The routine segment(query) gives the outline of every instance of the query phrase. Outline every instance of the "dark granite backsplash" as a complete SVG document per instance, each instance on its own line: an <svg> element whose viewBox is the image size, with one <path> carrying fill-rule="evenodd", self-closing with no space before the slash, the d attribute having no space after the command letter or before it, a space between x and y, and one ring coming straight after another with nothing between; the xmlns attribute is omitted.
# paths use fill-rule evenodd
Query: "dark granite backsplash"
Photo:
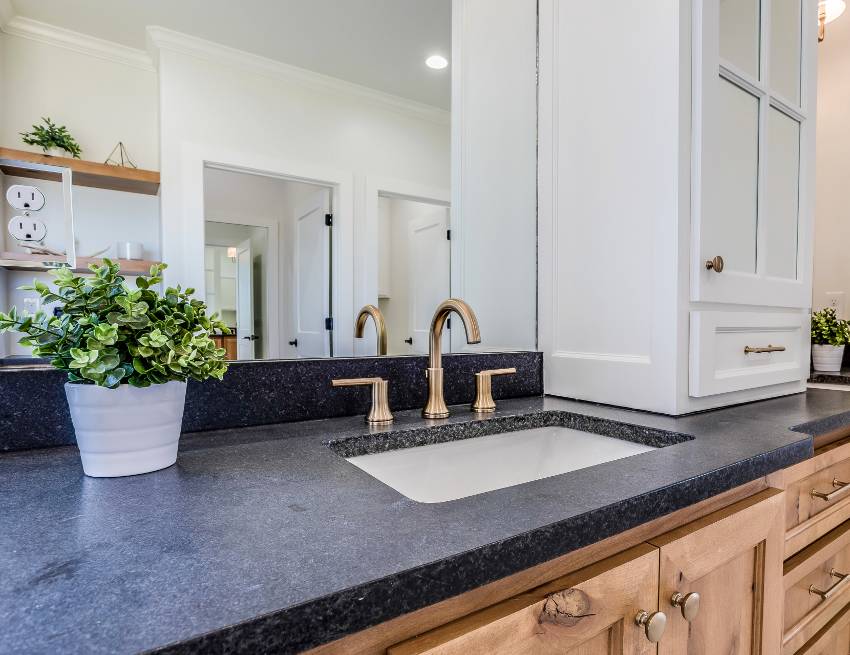
<svg viewBox="0 0 850 655"><path fill-rule="evenodd" d="M231 366L223 381L189 382L183 421L183 432L191 432L365 414L371 401L368 387L331 388L330 381L335 378L380 376L389 380L389 399L392 410L411 409L425 405L427 390L425 375L427 357L342 358L240 362ZM63 388L66 374L49 368L0 369L0 451L8 451L73 444L75 440ZM443 356L445 395L448 405L471 402L474 396L474 373L484 369L517 367L517 374L493 377L494 398L500 399L543 395L542 354L538 352L449 354Z"/></svg>

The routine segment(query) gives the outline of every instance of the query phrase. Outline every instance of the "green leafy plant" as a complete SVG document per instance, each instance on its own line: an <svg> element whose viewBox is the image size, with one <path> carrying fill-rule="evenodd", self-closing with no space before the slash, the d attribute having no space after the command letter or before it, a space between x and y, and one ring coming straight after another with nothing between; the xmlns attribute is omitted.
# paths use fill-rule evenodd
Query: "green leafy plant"
<svg viewBox="0 0 850 655"><path fill-rule="evenodd" d="M828 307L813 313L811 319L811 338L812 344L819 345L827 345L838 346L845 345L850 339L850 324L846 321L838 318L834 308Z"/></svg>
<svg viewBox="0 0 850 655"><path fill-rule="evenodd" d="M58 148L66 151L74 158L79 159L81 154L81 148L74 138L70 134L65 126L56 126L54 122L48 117L42 117L43 125L32 125L32 132L24 132L20 133L22 139L25 144L43 148L45 151L51 148Z"/></svg>
<svg viewBox="0 0 850 655"><path fill-rule="evenodd" d="M44 304L58 303L62 313L58 316L41 311L33 315L19 314L14 307L7 313L0 313L0 333L12 331L24 334L19 343L32 348L33 355L50 358L53 366L68 373L68 381L115 388L123 382L140 388L172 381L221 379L227 369L224 349L216 347L210 335L217 330L226 334L230 332L214 313L208 318L204 302L191 298L194 289L167 288L163 296L151 288L162 281L160 275L166 264L158 264L151 267L149 275L136 278L136 289L131 289L119 273L119 265L105 258L103 265L91 264L92 277L75 276L69 268L59 268L50 272L55 276L55 290L39 280L21 289L37 291Z"/></svg>

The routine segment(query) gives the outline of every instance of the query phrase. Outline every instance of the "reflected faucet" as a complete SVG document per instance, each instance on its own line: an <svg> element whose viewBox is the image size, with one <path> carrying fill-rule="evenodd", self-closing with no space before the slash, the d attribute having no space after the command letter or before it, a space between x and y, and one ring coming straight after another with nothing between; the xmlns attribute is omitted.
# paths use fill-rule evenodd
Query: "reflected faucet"
<svg viewBox="0 0 850 655"><path fill-rule="evenodd" d="M429 338L429 365L427 372L429 390L427 402L422 414L426 418L445 418L450 415L444 399L443 378L443 371L441 359L442 333L447 318L453 311L459 315L463 323L468 344L480 343L481 339L477 318L469 305L464 300L449 298L438 306L432 319Z"/></svg>
<svg viewBox="0 0 850 655"><path fill-rule="evenodd" d="M382 356L387 354L387 333L385 319L380 309L373 305L367 304L359 312L356 320L355 329L355 338L363 338L365 325L368 317L371 316L375 324L377 336L377 355Z"/></svg>

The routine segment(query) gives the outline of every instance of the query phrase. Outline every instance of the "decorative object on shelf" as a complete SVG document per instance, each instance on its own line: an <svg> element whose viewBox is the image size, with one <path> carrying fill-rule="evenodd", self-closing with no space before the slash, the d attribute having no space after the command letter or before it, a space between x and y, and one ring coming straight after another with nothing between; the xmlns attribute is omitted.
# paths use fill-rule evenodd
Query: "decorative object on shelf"
<svg viewBox="0 0 850 655"><path fill-rule="evenodd" d="M52 156L64 156L69 155L73 158L79 159L82 151L79 145L64 126L58 126L48 117L42 117L43 125L34 124L31 132L20 132L24 144L41 147L45 154Z"/></svg>
<svg viewBox="0 0 850 655"><path fill-rule="evenodd" d="M846 0L820 0L818 4L818 42L823 42L825 38L825 25L840 17L846 9Z"/></svg>
<svg viewBox="0 0 850 655"><path fill-rule="evenodd" d="M32 315L17 312L14 307L7 313L0 313L0 332L22 332L21 345L31 347L34 356L51 358L52 366L67 373L66 394L85 473L94 477L112 477L144 473L168 467L176 462L187 380L221 379L227 369L224 349L217 348L211 337L215 332L230 332L215 314L207 317L205 303L191 297L195 290L168 287L163 296L151 289L162 281L160 275L166 264L152 265L149 276L138 277L135 290L126 284L117 264L105 258L103 265L91 264L92 277L76 277L67 267L54 270L56 290L38 280L24 289L37 292L45 305L56 303L62 314L40 311Z"/></svg>
<svg viewBox="0 0 850 655"><path fill-rule="evenodd" d="M812 314L811 323L812 357L814 370L822 372L840 372L845 345L850 337L850 324L846 321L838 318L835 309L830 306Z"/></svg>
<svg viewBox="0 0 850 655"><path fill-rule="evenodd" d="M117 254L120 259L137 260L143 260L143 244L138 242L120 241L116 245L116 250Z"/></svg>
<svg viewBox="0 0 850 655"><path fill-rule="evenodd" d="M137 169L137 165L132 161L122 141L119 141L104 163L108 165ZM116 151L117 153L117 160L116 157Z"/></svg>

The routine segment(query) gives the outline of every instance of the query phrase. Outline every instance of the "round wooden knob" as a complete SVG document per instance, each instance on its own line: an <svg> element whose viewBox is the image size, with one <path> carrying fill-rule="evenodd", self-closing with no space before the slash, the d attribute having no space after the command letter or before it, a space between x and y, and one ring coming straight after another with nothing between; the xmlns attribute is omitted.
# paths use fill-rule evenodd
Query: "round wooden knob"
<svg viewBox="0 0 850 655"><path fill-rule="evenodd" d="M642 610L637 615L635 620L638 625L643 626L647 639L651 642L656 643L661 639L666 627L667 619L666 615L662 612L649 612Z"/></svg>
<svg viewBox="0 0 850 655"><path fill-rule="evenodd" d="M672 595L671 601L672 605L679 608L683 617L689 622L696 618L699 611L700 603L700 597L699 593L694 592L686 594L678 593Z"/></svg>
<svg viewBox="0 0 850 655"><path fill-rule="evenodd" d="M724 259L720 256L715 256L715 257L706 261L705 265L707 270L713 270L718 273L722 272L724 267Z"/></svg>

